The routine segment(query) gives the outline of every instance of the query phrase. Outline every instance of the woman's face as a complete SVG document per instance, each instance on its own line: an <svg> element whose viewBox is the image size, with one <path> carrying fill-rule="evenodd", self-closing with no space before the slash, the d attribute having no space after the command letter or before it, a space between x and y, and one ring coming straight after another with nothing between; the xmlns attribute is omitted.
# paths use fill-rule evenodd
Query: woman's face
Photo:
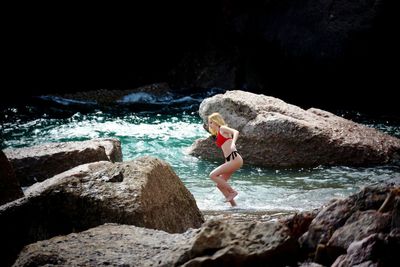
<svg viewBox="0 0 400 267"><path fill-rule="evenodd" d="M212 120L208 120L208 124L209 128L213 129L214 131L218 131L219 127L219 125L213 121Z"/></svg>

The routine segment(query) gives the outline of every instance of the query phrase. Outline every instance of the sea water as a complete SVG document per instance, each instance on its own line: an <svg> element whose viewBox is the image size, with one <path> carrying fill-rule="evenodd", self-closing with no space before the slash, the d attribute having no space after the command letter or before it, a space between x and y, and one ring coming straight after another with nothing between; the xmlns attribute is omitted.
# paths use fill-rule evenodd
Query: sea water
<svg viewBox="0 0 400 267"><path fill-rule="evenodd" d="M196 139L208 137L208 133L204 130L197 109L199 101L189 107L164 110L139 111L130 109L105 110L95 109L85 112L68 109L31 106L8 107L2 112L1 137L1 149L10 148L25 147L50 142L77 141L109 137L118 138L122 145L123 160L128 161L146 155L157 157L169 163L180 178L193 195L199 208L205 212L233 210L208 176L210 172L224 162L222 158L215 161L202 160L188 154L188 149ZM234 210L246 212L290 212L308 210L321 207L334 198L342 198L354 193L364 186L400 176L400 167L388 165L371 167L321 166L313 168L294 168L284 169L264 168L248 165L244 157L244 166L233 175L229 182L239 194L236 200L238 205ZM400 125L394 125L388 122L365 120L362 123L400 137Z"/></svg>

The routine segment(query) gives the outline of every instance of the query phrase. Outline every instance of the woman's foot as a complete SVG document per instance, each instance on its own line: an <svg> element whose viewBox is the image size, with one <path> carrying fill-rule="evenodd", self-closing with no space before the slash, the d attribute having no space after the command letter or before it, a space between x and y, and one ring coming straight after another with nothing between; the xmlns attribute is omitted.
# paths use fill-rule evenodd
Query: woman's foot
<svg viewBox="0 0 400 267"><path fill-rule="evenodd" d="M230 203L232 207L238 206L237 205L236 203L235 200L231 200Z"/></svg>
<svg viewBox="0 0 400 267"><path fill-rule="evenodd" d="M227 196L226 201L229 202L233 201L233 200L238 194L239 193L235 191L231 193Z"/></svg>

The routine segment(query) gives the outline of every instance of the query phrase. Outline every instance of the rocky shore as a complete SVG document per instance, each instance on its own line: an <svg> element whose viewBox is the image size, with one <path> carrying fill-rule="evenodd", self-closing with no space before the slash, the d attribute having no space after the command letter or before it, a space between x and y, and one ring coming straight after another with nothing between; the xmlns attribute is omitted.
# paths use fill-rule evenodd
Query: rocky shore
<svg viewBox="0 0 400 267"><path fill-rule="evenodd" d="M319 209L296 214L226 213L200 212L194 198L168 163L153 157L144 157L131 161L123 161L120 140L107 138L78 142L44 144L39 146L1 151L0 204L1 266L256 266L391 266L400 248L400 176L384 182L368 186L352 196L342 199L335 199ZM204 100L200 107L200 114L204 121L209 113L219 111L229 124L241 132L238 148L249 163L267 166L307 166L317 164L351 164L359 165L380 164L397 160L400 144L398 139L317 109L304 110L275 98L238 91L233 91ZM203 153L207 159L211 155L212 139L196 141L192 148L192 154Z"/></svg>

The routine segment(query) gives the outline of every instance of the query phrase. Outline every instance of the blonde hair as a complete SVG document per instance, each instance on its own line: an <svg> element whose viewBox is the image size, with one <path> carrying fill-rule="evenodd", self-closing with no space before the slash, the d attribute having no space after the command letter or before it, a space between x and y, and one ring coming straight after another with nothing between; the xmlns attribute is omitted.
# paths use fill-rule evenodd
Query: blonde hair
<svg viewBox="0 0 400 267"><path fill-rule="evenodd" d="M215 112L208 116L208 120L210 120L220 126L227 125L222 117L219 113ZM217 135L217 132L211 128L209 126L209 131L210 131L212 135Z"/></svg>

